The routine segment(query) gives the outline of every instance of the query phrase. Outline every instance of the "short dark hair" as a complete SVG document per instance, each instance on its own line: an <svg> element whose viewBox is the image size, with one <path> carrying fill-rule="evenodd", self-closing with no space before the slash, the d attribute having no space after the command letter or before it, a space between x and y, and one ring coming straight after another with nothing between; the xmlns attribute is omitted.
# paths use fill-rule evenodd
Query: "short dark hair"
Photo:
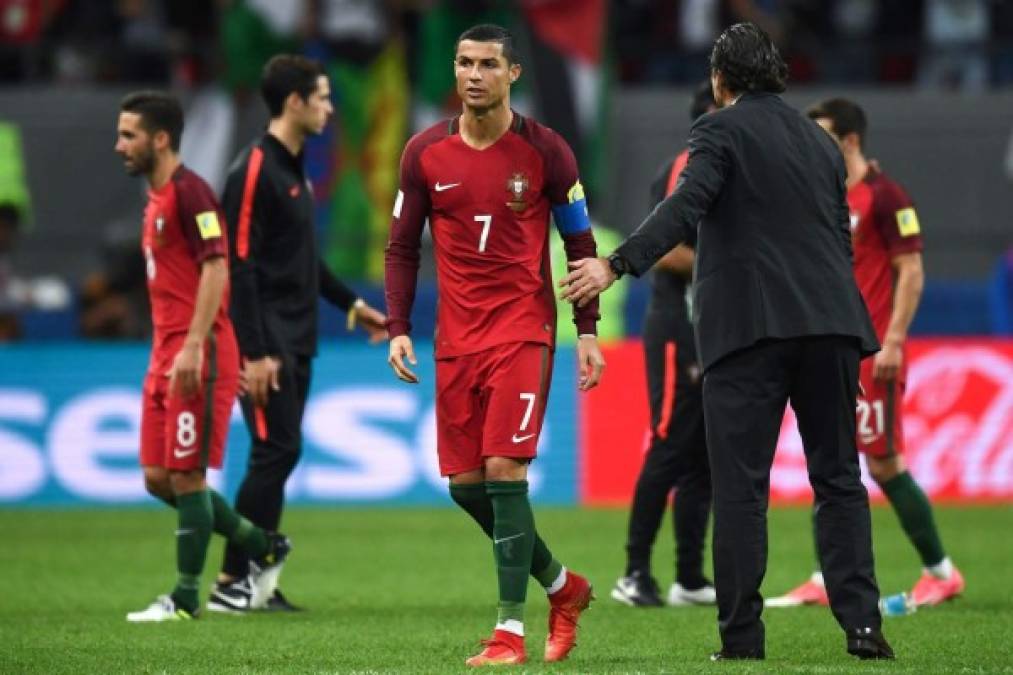
<svg viewBox="0 0 1013 675"><path fill-rule="evenodd" d="M467 40L482 42L496 42L502 45L502 54L510 65L517 62L513 35L506 29L496 24L479 24L467 29L459 36L455 45L455 53L461 42Z"/></svg>
<svg viewBox="0 0 1013 675"><path fill-rule="evenodd" d="M712 107L716 106L713 95L711 81L707 80L698 85L693 93L689 112L691 120L695 121L697 119L708 112Z"/></svg>
<svg viewBox="0 0 1013 675"><path fill-rule="evenodd" d="M840 138L852 133L857 133L860 147L864 147L865 138L867 129L867 118L863 109L857 104L845 98L831 98L819 102L807 108L807 114L811 119L816 120L823 118L830 120L832 131Z"/></svg>
<svg viewBox="0 0 1013 675"><path fill-rule="evenodd" d="M721 72L725 86L734 93L755 92L781 93L785 90L788 73L788 68L768 34L753 23L745 22L729 26L715 41L710 58L710 65L712 72Z"/></svg>
<svg viewBox="0 0 1013 675"><path fill-rule="evenodd" d="M264 67L261 79L261 94L272 118L278 117L283 113L285 100L294 92L305 101L317 89L318 78L324 74L322 67L317 61L299 55L287 54L280 54L271 58Z"/></svg>
<svg viewBox="0 0 1013 675"><path fill-rule="evenodd" d="M150 135L160 131L165 131L169 137L171 149L175 152L179 151L184 124L184 116L182 106L176 97L166 92L158 91L137 91L129 94L122 99L120 106L120 111L138 114L141 119L141 124Z"/></svg>

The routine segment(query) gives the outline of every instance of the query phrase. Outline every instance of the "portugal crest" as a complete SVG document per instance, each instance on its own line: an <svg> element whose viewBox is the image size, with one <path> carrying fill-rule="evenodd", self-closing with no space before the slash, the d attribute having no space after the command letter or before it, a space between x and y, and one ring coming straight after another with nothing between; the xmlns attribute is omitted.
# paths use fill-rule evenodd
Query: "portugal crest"
<svg viewBox="0 0 1013 675"><path fill-rule="evenodd" d="M510 208L516 212L520 212L527 208L528 204L524 198L525 193L529 187L529 181L526 175L520 172L516 172L507 180L507 191L510 193L511 197L507 204Z"/></svg>

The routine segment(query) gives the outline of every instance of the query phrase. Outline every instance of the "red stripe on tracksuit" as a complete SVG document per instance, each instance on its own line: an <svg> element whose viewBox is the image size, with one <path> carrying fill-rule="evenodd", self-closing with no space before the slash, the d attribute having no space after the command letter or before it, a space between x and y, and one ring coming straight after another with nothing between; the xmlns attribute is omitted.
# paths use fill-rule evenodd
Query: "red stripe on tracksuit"
<svg viewBox="0 0 1013 675"><path fill-rule="evenodd" d="M263 161L263 150L255 146L251 151L248 163L239 215L237 242L237 253L240 259L247 259L249 252L249 235L255 191L257 182Z"/></svg>
<svg viewBox="0 0 1013 675"><path fill-rule="evenodd" d="M665 346L665 360L663 398L661 418L656 428L656 435L662 439L666 439L667 437L676 395L677 368L676 364L677 346L674 341L666 341Z"/></svg>
<svg viewBox="0 0 1013 675"><path fill-rule="evenodd" d="M674 192L678 179L682 171L688 162L688 150L684 150L674 160L671 168L666 186L665 194L666 198Z"/></svg>

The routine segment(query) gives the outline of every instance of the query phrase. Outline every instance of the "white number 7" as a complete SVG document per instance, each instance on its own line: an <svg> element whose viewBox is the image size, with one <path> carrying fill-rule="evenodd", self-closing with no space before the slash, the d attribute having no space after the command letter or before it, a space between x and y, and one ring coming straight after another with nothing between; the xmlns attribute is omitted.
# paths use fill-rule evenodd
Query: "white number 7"
<svg viewBox="0 0 1013 675"><path fill-rule="evenodd" d="M492 215L475 215L474 218L475 221L483 223L482 231L480 237L478 252L485 252L486 244L492 220Z"/></svg>
<svg viewBox="0 0 1013 675"><path fill-rule="evenodd" d="M525 412L519 429L521 432L525 431L530 421L531 416L536 399L536 393L519 393L519 399L527 401L527 407Z"/></svg>

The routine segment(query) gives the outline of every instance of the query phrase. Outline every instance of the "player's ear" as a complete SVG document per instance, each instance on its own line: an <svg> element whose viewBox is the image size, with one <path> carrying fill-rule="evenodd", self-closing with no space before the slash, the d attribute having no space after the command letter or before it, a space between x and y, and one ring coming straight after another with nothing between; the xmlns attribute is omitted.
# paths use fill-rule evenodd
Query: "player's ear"
<svg viewBox="0 0 1013 675"><path fill-rule="evenodd" d="M519 63L515 63L510 65L509 70L510 83L512 84L516 82L520 77L522 72L522 68Z"/></svg>
<svg viewBox="0 0 1013 675"><path fill-rule="evenodd" d="M297 92L292 92L285 98L284 109L290 109L295 112L299 111L302 106L305 102Z"/></svg>
<svg viewBox="0 0 1013 675"><path fill-rule="evenodd" d="M152 137L153 144L156 150L163 150L171 146L169 134L166 130L156 130Z"/></svg>

